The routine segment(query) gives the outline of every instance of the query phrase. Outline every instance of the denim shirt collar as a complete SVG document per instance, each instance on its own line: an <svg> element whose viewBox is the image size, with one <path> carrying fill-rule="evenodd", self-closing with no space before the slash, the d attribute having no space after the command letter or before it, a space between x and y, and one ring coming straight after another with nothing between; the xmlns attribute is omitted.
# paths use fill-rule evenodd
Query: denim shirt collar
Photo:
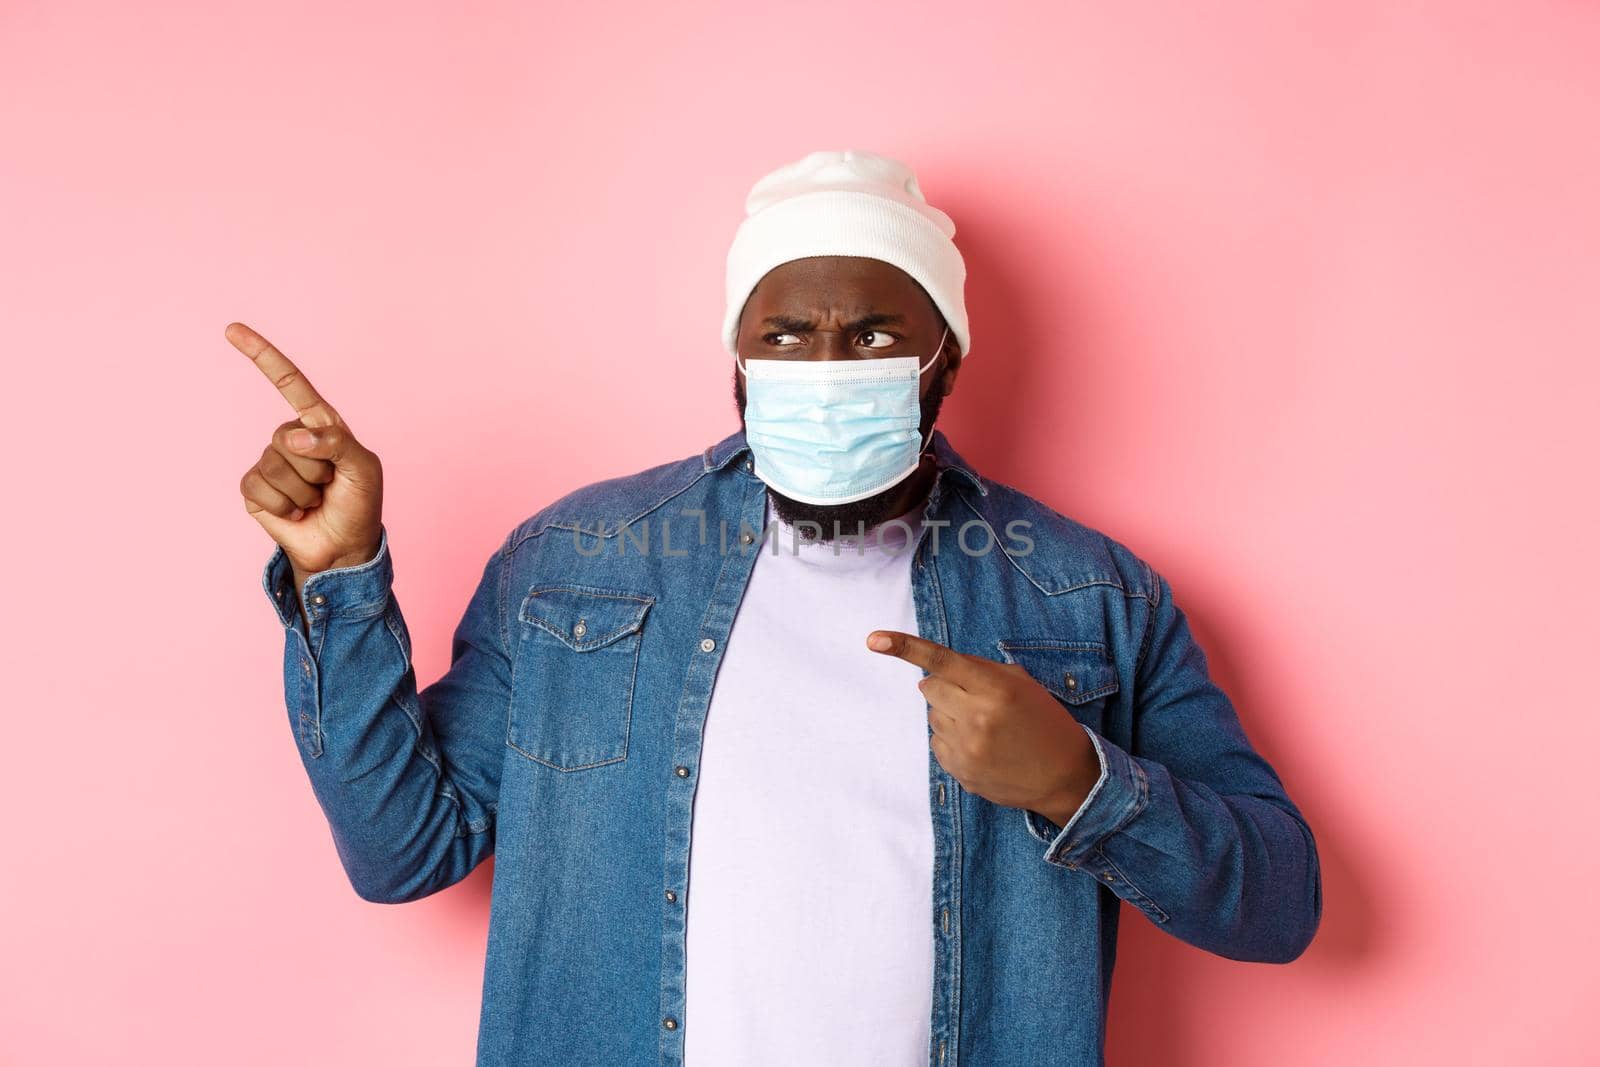
<svg viewBox="0 0 1600 1067"><path fill-rule="evenodd" d="M932 433L931 444L938 470L930 494L938 492L947 475L967 482L981 495L989 495L983 480L970 464L955 450L942 430L936 427ZM751 451L742 428L706 447L703 454L703 471L708 472L725 468Z"/></svg>

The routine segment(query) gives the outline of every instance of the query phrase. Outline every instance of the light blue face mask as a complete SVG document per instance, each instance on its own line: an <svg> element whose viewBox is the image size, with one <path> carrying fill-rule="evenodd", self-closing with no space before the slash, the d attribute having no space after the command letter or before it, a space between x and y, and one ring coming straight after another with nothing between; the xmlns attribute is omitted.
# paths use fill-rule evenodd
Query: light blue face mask
<svg viewBox="0 0 1600 1067"><path fill-rule="evenodd" d="M922 365L915 356L835 360L735 359L746 381L745 436L753 454L753 473L774 490L797 501L821 505L850 503L878 493L915 472L927 443L920 433L920 375L936 361L948 331L947 326L932 356Z"/></svg>

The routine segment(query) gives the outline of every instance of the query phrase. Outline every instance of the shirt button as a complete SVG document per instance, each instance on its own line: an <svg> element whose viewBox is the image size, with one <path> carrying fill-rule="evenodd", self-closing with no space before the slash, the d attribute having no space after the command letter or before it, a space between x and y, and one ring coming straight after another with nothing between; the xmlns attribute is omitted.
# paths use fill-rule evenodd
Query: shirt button
<svg viewBox="0 0 1600 1067"><path fill-rule="evenodd" d="M744 469L748 472L753 471L753 464L751 460L746 460L744 464Z"/></svg>
<svg viewBox="0 0 1600 1067"><path fill-rule="evenodd" d="M670 1016L663 1019L663 1026L669 1030L674 1030L677 1028L678 1024L676 1019Z"/></svg>
<svg viewBox="0 0 1600 1067"><path fill-rule="evenodd" d="M309 661L303 657L300 662L304 673L308 676L311 674L311 667Z"/></svg>
<svg viewBox="0 0 1600 1067"><path fill-rule="evenodd" d="M276 590L274 595L281 600L284 594L282 589Z"/></svg>
<svg viewBox="0 0 1600 1067"><path fill-rule="evenodd" d="M666 889L665 895L668 902L675 902L677 898L675 892L670 889Z"/></svg>
<svg viewBox="0 0 1600 1067"><path fill-rule="evenodd" d="M702 652L710 652L714 650L716 646L716 642L712 639L708 637L701 640L699 646Z"/></svg>
<svg viewBox="0 0 1600 1067"><path fill-rule="evenodd" d="M1078 683L1074 675L1070 672L1066 672L1064 676L1064 685L1068 690L1072 690L1076 689Z"/></svg>
<svg viewBox="0 0 1600 1067"><path fill-rule="evenodd" d="M740 539L741 543L747 545L753 542L754 536L747 532L741 535Z"/></svg>
<svg viewBox="0 0 1600 1067"><path fill-rule="evenodd" d="M675 768L675 772L680 778L687 777L689 773L688 768L681 765Z"/></svg>
<svg viewBox="0 0 1600 1067"><path fill-rule="evenodd" d="M310 599L313 604L320 606L326 602L326 597L322 594L315 594Z"/></svg>
<svg viewBox="0 0 1600 1067"><path fill-rule="evenodd" d="M573 627L573 633L574 637L580 638L584 636L587 630L586 622L580 619Z"/></svg>
<svg viewBox="0 0 1600 1067"><path fill-rule="evenodd" d="M1103 879L1109 883L1115 881L1115 877L1112 873L1107 872L1103 874Z"/></svg>

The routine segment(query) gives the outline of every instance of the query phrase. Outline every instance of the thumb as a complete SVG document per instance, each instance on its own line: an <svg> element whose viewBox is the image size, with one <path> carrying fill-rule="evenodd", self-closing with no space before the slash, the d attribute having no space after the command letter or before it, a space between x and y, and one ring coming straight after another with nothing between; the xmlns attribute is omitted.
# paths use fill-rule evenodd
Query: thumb
<svg viewBox="0 0 1600 1067"><path fill-rule="evenodd" d="M368 481L371 453L360 444L344 425L315 427L291 430L286 436L286 444L299 455L331 462L337 472L359 482Z"/></svg>

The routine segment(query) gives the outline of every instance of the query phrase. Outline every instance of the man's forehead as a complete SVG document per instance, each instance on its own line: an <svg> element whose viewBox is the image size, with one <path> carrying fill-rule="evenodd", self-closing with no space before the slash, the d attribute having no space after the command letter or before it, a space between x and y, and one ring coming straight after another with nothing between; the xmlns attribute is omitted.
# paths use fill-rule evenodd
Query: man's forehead
<svg viewBox="0 0 1600 1067"><path fill-rule="evenodd" d="M926 298L916 281L895 265L871 260L878 266L870 268L842 268L816 267L793 271L784 271L790 264L781 265L763 277L752 292L747 306L798 314L838 313L855 316L901 312L913 309L919 296Z"/></svg>
<svg viewBox="0 0 1600 1067"><path fill-rule="evenodd" d="M786 330L809 330L817 328L820 321L833 319L833 311L823 309L818 311L781 311L766 315L761 320L761 325ZM838 311L838 316L847 329L855 330L894 325L907 325L907 317L897 312L876 311L870 308L859 312L847 310Z"/></svg>

